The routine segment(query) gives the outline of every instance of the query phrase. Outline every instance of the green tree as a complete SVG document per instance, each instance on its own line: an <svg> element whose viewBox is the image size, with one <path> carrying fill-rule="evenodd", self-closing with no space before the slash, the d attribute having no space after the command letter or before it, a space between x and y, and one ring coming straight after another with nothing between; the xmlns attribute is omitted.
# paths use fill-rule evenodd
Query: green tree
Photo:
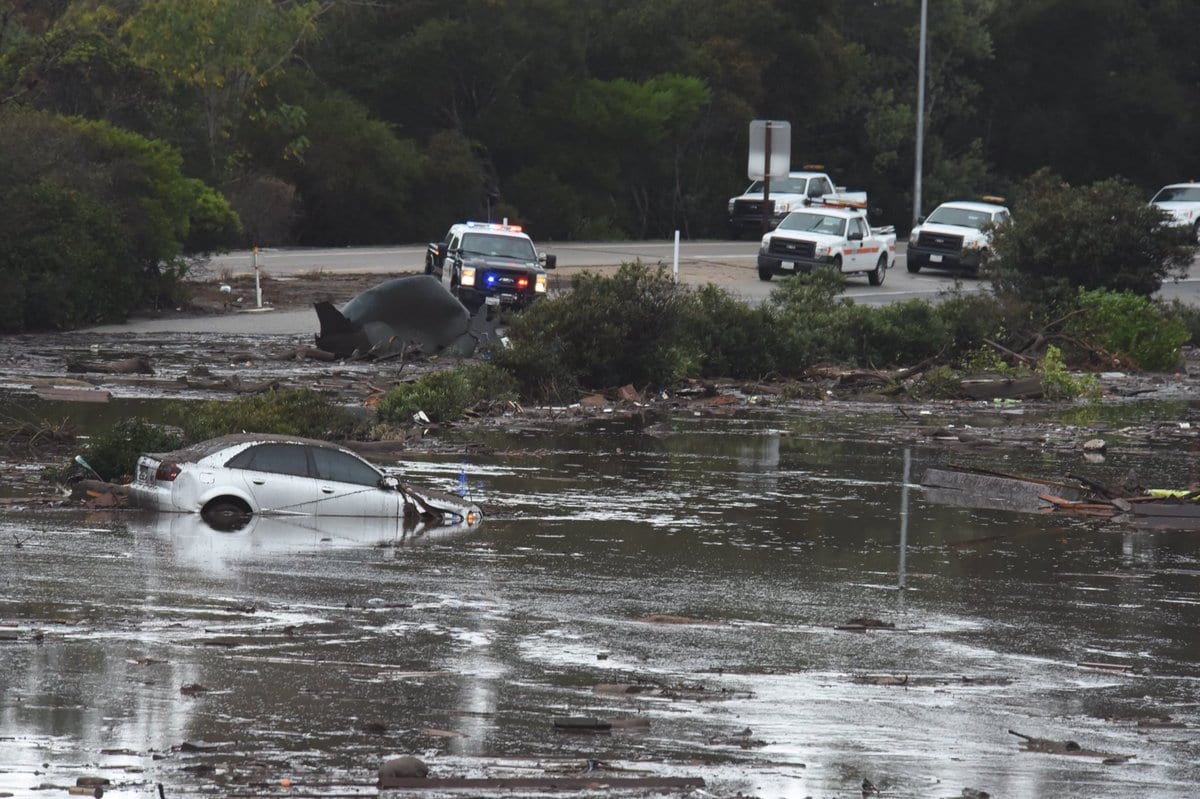
<svg viewBox="0 0 1200 799"><path fill-rule="evenodd" d="M8 210L0 216L0 272L6 285L0 327L8 331L27 328L68 327L90 322L122 320L138 304L156 301L173 291L186 266L181 258L188 236L212 239L232 230L237 223L226 203L200 181L182 176L179 152L161 142L154 142L107 124L25 111L9 111L0 113L0 206Z"/></svg>
<svg viewBox="0 0 1200 799"><path fill-rule="evenodd" d="M1128 180L1111 178L1076 188L1044 168L1020 184L1014 203L1014 222L995 231L993 247L995 253L993 282L998 291L1009 292L1047 307L1070 308L1078 289L1105 289L1148 296L1158 290L1165 279L1182 273L1195 253L1182 229L1163 226L1163 212L1148 205Z"/></svg>
<svg viewBox="0 0 1200 799"><path fill-rule="evenodd" d="M231 132L242 117L263 113L253 103L258 92L281 74L295 52L306 40L317 35L317 18L331 7L331 0L148 0L122 25L121 32L138 62L161 75L173 85L192 92L203 114L211 177L221 177L232 164Z"/></svg>

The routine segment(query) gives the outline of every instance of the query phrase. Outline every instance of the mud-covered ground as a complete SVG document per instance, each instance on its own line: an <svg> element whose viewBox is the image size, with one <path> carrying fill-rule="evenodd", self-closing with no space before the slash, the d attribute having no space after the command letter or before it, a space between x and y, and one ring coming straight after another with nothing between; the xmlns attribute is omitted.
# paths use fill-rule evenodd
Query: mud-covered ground
<svg viewBox="0 0 1200 799"><path fill-rule="evenodd" d="M116 332L75 331L0 337L0 389L5 399L0 416L0 497L39 496L56 487L38 484L33 477L40 466L61 464L77 451L93 420L111 421L133 413L154 416L155 410L137 404L165 400L226 399L272 389L314 388L363 413L390 387L453 362L436 356L414 360L319 360L309 357L317 326L314 312L309 334L272 334L241 331L255 301L253 276L229 276L192 284L189 304L154 315L203 325L203 332L164 332L136 321ZM482 428L575 423L598 417L632 417L649 425L672 414L727 415L752 407L816 407L833 414L857 414L860 408L888 407L889 424L878 432L881 440L929 441L941 446L966 449L996 446L1080 451L1085 440L1107 436L1144 441L1146 446L1193 447L1196 431L1185 418L1200 394L1200 352L1188 349L1185 366L1174 373L1150 374L1107 372L1098 375L1104 398L1097 404L1009 400L979 401L913 401L898 393L883 394L887 376L864 371L814 370L807 380L789 383L738 383L719 381L676 386L659 395L622 399L615 390L573 407L544 408L512 406L491 409L456 424ZM340 304L388 276L320 273L291 278L263 280L263 291L277 311L303 314L318 299ZM1136 408L1154 402L1178 405L1180 419L1138 424ZM441 447L436 429L421 427L402 445L417 450ZM1003 419L1001 424L975 422L981 411ZM1195 468L1177 481L1185 485L1200 480ZM123 366L133 370L126 373L101 372ZM1056 408L1062 413L1048 417L1044 411Z"/></svg>

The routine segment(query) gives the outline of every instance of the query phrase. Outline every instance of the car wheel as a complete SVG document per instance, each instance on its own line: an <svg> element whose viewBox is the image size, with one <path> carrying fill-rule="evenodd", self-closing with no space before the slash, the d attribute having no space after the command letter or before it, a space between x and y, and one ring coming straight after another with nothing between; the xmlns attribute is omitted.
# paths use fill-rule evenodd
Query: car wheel
<svg viewBox="0 0 1200 799"><path fill-rule="evenodd" d="M868 280L870 285L877 286L883 284L886 275L887 265L887 255L883 253L880 257L874 270L868 273Z"/></svg>
<svg viewBox="0 0 1200 799"><path fill-rule="evenodd" d="M773 275L773 271L767 268L759 267L758 270L758 276L760 280L768 282L772 280Z"/></svg>
<svg viewBox="0 0 1200 799"><path fill-rule="evenodd" d="M834 257L833 261L831 263L832 267L836 272L841 273L843 261L840 255Z"/></svg>
<svg viewBox="0 0 1200 799"><path fill-rule="evenodd" d="M249 506L241 499L234 497L218 497L206 504L201 512L202 518L213 528L220 531L234 531L245 527L252 515Z"/></svg>
<svg viewBox="0 0 1200 799"><path fill-rule="evenodd" d="M919 273L921 270L921 264L914 262L910 257L906 262L907 271L910 273L915 274Z"/></svg>
<svg viewBox="0 0 1200 799"><path fill-rule="evenodd" d="M427 256L425 263L425 275L433 275L433 263L432 258Z"/></svg>

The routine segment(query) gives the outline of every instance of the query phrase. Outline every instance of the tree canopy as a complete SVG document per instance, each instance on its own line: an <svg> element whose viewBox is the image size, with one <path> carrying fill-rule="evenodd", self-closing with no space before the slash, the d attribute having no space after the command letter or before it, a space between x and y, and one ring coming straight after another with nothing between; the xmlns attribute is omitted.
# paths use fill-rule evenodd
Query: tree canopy
<svg viewBox="0 0 1200 799"><path fill-rule="evenodd" d="M758 117L791 122L793 163L822 163L839 183L867 190L891 223L912 218L919 0L796 2L792 0L494 0L361 2L357 0L0 0L0 116L30 110L103 122L179 152L181 173L217 189L245 221L243 244L361 244L421 241L462 217L506 216L523 221L538 239L669 236L675 228L694 238L722 233L726 199L744 187L749 122ZM1192 40L1200 25L1200 4L1163 0L942 0L929 6L923 211L949 198L1006 192L1044 166L1075 186L1121 177L1121 188L1143 202L1156 187L1200 173L1200 51Z"/></svg>

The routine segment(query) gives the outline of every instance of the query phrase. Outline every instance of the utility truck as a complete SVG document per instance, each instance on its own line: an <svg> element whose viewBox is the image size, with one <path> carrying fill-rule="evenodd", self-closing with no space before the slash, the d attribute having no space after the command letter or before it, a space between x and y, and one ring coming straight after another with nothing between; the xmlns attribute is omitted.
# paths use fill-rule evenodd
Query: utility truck
<svg viewBox="0 0 1200 799"><path fill-rule="evenodd" d="M867 192L848 192L844 186L836 186L820 165L805 165L802 170L789 172L787 178L772 178L768 187L769 215L768 228L773 229L791 212L816 202L837 200L867 204ZM742 194L728 200L729 229L732 237L736 238L748 231L761 232L764 182L756 179Z"/></svg>
<svg viewBox="0 0 1200 799"><path fill-rule="evenodd" d="M918 224L910 233L906 255L907 271L917 274L924 267L939 269L960 269L975 275L991 256L992 231L997 227L1010 221L1010 213L1002 197L984 196L978 201L952 201L941 204L927 217L921 217Z"/></svg>
<svg viewBox="0 0 1200 799"><path fill-rule="evenodd" d="M763 236L757 261L759 279L769 282L774 276L809 272L815 268L826 267L847 274L865 274L871 286L883 284L888 269L895 265L896 237L894 227L872 227L868 224L865 204L840 200L810 200L810 206L789 213L774 230Z"/></svg>

